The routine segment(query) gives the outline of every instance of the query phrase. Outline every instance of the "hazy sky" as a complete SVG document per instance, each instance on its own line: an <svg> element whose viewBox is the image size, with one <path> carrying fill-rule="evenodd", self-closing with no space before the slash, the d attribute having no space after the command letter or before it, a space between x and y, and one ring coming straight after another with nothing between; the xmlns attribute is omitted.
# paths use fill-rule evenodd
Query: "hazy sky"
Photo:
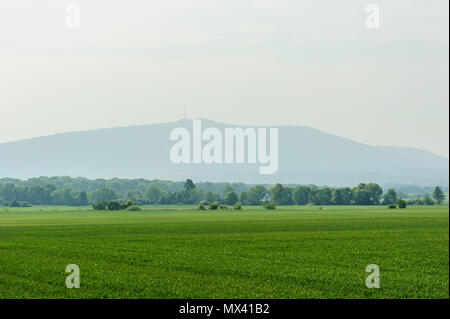
<svg viewBox="0 0 450 319"><path fill-rule="evenodd" d="M285 124L309 126L334 134L370 144L418 147L449 157L449 48L448 41L449 15L448 0L325 1L273 0L71 0L15 0L0 2L0 142L4 142L67 131L174 121L181 119L185 108L189 118L204 118L245 125L281 125ZM367 29L365 22L367 15L365 7L369 2L380 6L380 29ZM66 5L78 4L81 14L80 29L71 29L66 26Z"/></svg>

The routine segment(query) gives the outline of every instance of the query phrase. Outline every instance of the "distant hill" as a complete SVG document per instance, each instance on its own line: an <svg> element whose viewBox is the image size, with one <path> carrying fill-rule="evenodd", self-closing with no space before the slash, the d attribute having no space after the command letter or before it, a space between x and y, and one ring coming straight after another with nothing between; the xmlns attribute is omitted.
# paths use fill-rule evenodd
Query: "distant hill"
<svg viewBox="0 0 450 319"><path fill-rule="evenodd" d="M382 184L448 185L449 167L448 159L423 150L411 148L371 146L333 135L309 127L293 126L279 126L279 169L274 175L258 175L258 164L187 164L178 165L171 163L169 155L170 149L175 142L169 140L171 130L177 127L185 127L192 132L192 120L181 120L173 123L158 124L102 129L58 134L14 142L0 144L0 177L25 178L40 176L81 176L91 178L136 178L178 180L191 178L197 181L263 183L286 183L328 185L332 186L347 185L354 185L360 182L376 182ZM202 120L202 128L213 127L222 129L236 126L207 120Z"/></svg>

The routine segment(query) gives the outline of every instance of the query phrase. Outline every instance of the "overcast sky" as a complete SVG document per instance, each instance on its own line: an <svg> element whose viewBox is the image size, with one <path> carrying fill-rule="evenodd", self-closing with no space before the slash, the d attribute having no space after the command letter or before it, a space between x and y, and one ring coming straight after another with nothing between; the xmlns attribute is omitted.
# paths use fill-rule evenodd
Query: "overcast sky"
<svg viewBox="0 0 450 319"><path fill-rule="evenodd" d="M417 147L448 157L449 129L449 91L448 0L325 1L271 0L71 0L15 0L0 2L0 142L4 142L68 131L174 121L181 119L185 108L189 118L204 118L244 125L303 125L372 145L385 145ZM367 15L365 8L369 2L380 6L380 29L368 29L365 22ZM81 17L79 30L68 28L66 6L71 3L79 5Z"/></svg>

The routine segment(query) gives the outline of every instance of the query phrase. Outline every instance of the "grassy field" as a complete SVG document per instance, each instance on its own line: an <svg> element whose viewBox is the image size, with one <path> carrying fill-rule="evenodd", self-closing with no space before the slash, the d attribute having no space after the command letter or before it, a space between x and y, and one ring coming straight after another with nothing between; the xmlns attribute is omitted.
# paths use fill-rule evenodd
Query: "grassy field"
<svg viewBox="0 0 450 319"><path fill-rule="evenodd" d="M381 207L288 207L273 211L246 208L241 211L202 211L186 208L149 208L141 212L97 212L87 208L49 207L0 208L0 298L449 298L449 207L409 207L404 210L391 210ZM81 271L81 289L67 289L65 285L65 267L69 264L77 264ZM379 264L381 276L381 289L369 289L365 287L366 267L370 264Z"/></svg>

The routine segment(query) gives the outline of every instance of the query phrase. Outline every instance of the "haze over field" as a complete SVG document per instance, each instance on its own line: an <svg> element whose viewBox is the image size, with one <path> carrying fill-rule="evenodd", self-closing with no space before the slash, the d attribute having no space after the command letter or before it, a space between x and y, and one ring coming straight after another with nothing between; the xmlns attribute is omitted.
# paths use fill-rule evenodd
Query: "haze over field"
<svg viewBox="0 0 450 319"><path fill-rule="evenodd" d="M197 181L261 183L288 183L339 186L355 185L361 182L373 182L384 184L448 185L448 159L420 149L371 146L333 135L309 127L293 126L279 126L279 140L278 171L272 175L260 175L258 171L259 164L173 164L170 159L170 149L176 142L168 139L173 128L184 127L192 133L192 121L188 119L170 123L105 129L59 134L10 143L0 144L0 177L26 178L40 176L59 176L64 175L94 178L135 178L179 180L193 178ZM202 119L202 128L215 127L222 131L227 127L236 126Z"/></svg>

